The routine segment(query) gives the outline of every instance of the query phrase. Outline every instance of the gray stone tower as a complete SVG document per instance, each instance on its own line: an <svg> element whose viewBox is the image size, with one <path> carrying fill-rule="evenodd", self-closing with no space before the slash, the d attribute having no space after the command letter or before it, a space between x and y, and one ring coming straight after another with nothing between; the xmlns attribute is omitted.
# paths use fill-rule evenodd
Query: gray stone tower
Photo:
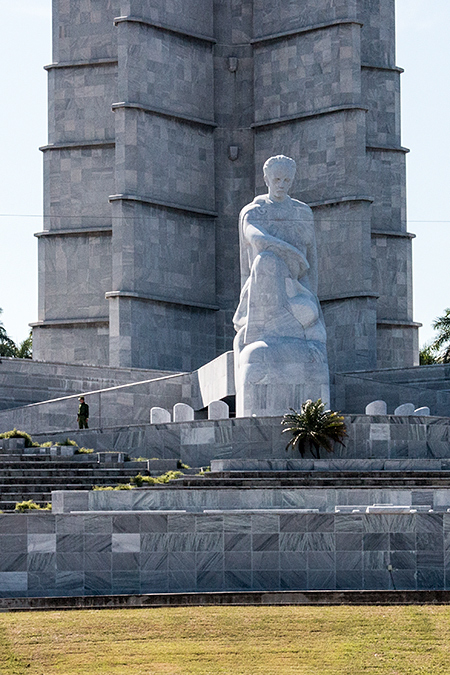
<svg viewBox="0 0 450 675"><path fill-rule="evenodd" d="M334 372L415 365L417 357L417 326L412 320L411 237L406 231L405 194L405 153L400 140L400 69L395 66L394 0L53 0L54 63L49 66L49 145L43 148L45 171L45 231L39 234L39 320L34 326L34 356L42 360L189 371L232 347L232 318L240 291L237 218L240 208L264 189L261 168L267 156L283 153L295 158L299 167L291 195L308 203L315 212L320 264L320 296L327 326L330 367Z"/></svg>

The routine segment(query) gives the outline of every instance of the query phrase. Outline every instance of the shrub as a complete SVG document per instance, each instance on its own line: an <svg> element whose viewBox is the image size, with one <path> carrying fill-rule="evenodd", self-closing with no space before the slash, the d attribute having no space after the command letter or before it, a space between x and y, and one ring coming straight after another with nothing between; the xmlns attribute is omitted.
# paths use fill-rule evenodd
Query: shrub
<svg viewBox="0 0 450 675"><path fill-rule="evenodd" d="M15 427L13 430L0 434L0 438L8 439L11 438L25 438L25 447L33 447L33 442L31 437L28 433L18 430Z"/></svg>
<svg viewBox="0 0 450 675"><path fill-rule="evenodd" d="M75 454L90 454L94 453L94 449L87 448L83 447L79 448L75 451Z"/></svg>
<svg viewBox="0 0 450 675"><path fill-rule="evenodd" d="M178 460L177 467L180 469L186 469L184 470L190 469L190 466L184 463L180 460Z"/></svg>
<svg viewBox="0 0 450 675"><path fill-rule="evenodd" d="M201 467L199 473L197 475L203 476L206 473L210 472L211 470L210 466L205 466L207 467Z"/></svg>
<svg viewBox="0 0 450 675"><path fill-rule="evenodd" d="M77 444L75 441L68 438L67 438L63 441L59 441L55 443L55 445L60 446L77 446Z"/></svg>
<svg viewBox="0 0 450 675"><path fill-rule="evenodd" d="M163 484L168 483L172 480L175 480L183 476L183 473L179 471L169 471L161 475L156 478L156 483Z"/></svg>
<svg viewBox="0 0 450 675"><path fill-rule="evenodd" d="M28 500L26 501L18 502L15 507L15 511L22 513L26 512L30 510L45 510L50 511L52 507L51 508L51 503L47 503L46 507L42 507L36 503L32 500Z"/></svg>
<svg viewBox="0 0 450 675"><path fill-rule="evenodd" d="M325 410L321 398L316 401L308 400L302 405L300 413L291 408L291 413L283 415L282 425L289 425L281 433L291 433L292 437L285 449L297 447L302 458L308 449L318 460L320 456L320 448L324 448L329 452L333 452L335 442L345 445L343 440L347 435L344 418L336 412Z"/></svg>
<svg viewBox="0 0 450 675"><path fill-rule="evenodd" d="M94 485L92 489L95 491L101 491L126 490L130 490L134 488L131 484L127 483L128 484L119 484L115 486L102 486Z"/></svg>

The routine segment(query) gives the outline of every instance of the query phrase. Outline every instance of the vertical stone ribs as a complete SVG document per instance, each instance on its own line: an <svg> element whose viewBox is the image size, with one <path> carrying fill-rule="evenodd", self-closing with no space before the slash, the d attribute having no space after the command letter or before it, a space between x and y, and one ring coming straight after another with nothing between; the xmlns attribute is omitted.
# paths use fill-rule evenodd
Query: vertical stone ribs
<svg viewBox="0 0 450 675"><path fill-rule="evenodd" d="M110 305L110 363L120 366L144 367L150 365L176 370L191 370L215 357L215 237L213 65L213 22L212 7L209 0L186 0L169 3L160 0L156 2L126 2L116 23L119 55L118 100L114 106L116 122L116 192L113 199L113 293L108 294Z"/></svg>

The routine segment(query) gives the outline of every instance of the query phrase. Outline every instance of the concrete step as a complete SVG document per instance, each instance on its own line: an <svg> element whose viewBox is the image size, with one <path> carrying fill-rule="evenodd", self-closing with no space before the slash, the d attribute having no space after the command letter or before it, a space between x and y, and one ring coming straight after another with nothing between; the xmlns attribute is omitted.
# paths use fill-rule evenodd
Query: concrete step
<svg viewBox="0 0 450 675"><path fill-rule="evenodd" d="M198 487L215 489L220 488L242 488L249 487L253 488L276 487L344 487L371 486L375 487L410 486L450 487L450 472L411 472L407 473L393 472L382 472L378 476L376 472L360 473L355 472L344 474L337 472L328 473L324 472L306 472L305 474L293 476L289 474L258 477L254 476L242 477L192 477L188 476L169 483L173 487L184 487L194 488Z"/></svg>
<svg viewBox="0 0 450 675"><path fill-rule="evenodd" d="M87 478L98 475L113 478L117 476L135 476L139 472L134 469L109 469L95 468L97 469L75 470L70 470L63 471L54 469L46 471L42 470L35 470L31 472L20 470L16 470L0 471L0 484L23 479L27 481L35 481L53 478L60 478L63 476L69 478ZM142 475L149 475L146 470Z"/></svg>

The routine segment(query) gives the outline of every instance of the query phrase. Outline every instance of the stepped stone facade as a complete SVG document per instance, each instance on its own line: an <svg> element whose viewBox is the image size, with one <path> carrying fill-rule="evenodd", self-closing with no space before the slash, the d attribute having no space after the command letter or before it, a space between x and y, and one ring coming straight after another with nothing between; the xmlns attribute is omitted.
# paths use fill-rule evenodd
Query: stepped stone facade
<svg viewBox="0 0 450 675"><path fill-rule="evenodd" d="M394 0L239 0L53 0L54 52L49 74L49 139L44 151L45 181L45 230L39 234L39 320L34 326L34 355L40 360L155 369L191 371L232 347L232 320L240 289L237 215L241 207L265 190L259 168L270 155L284 153L296 159L299 169L291 194L314 208L320 265L319 292L327 328L331 372L412 366L418 361L417 326L412 320L411 235L406 232L405 195L405 152L400 140L400 69L395 66Z"/></svg>

